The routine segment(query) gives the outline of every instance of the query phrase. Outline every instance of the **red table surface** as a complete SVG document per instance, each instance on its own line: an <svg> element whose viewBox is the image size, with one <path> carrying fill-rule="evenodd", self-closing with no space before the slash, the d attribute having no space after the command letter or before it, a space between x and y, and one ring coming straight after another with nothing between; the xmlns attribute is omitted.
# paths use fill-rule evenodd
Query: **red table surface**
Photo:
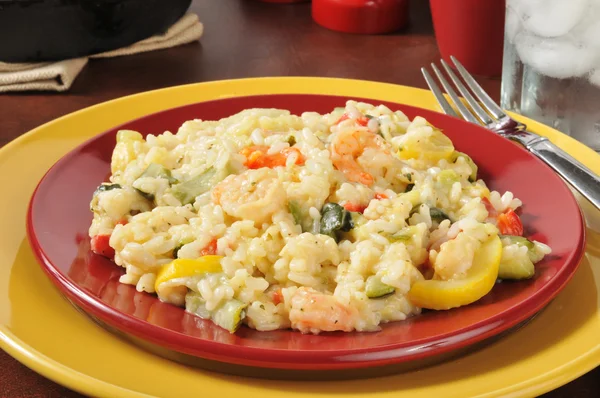
<svg viewBox="0 0 600 398"><path fill-rule="evenodd" d="M376 36L354 35L334 32L319 26L311 20L310 3L276 4L245 0L193 0L191 11L196 12L205 26L205 33L200 42L166 50L125 57L90 61L67 93L25 93L0 95L0 147L31 129L65 114L105 101L134 93L181 84L233 78L268 76L316 76L341 77L379 81L426 88L420 73L420 67L439 60L440 54L435 41L428 2L424 0L411 0L409 26L398 33ZM82 397L78 393L68 390L28 369L0 350L0 397ZM600 367L580 378L543 396L550 398L567 397L588 398L600 396ZM478 78L479 82L498 101L500 88L500 79Z"/></svg>

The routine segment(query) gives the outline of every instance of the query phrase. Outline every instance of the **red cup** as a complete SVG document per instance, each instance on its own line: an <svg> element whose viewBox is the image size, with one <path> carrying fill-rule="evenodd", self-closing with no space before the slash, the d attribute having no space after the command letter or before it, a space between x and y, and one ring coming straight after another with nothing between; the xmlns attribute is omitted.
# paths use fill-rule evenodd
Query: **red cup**
<svg viewBox="0 0 600 398"><path fill-rule="evenodd" d="M450 58L451 54L460 61L471 74L490 77L497 77L501 75L504 37L505 9L506 0L430 0L431 10L436 39L442 58L451 64Z"/></svg>
<svg viewBox="0 0 600 398"><path fill-rule="evenodd" d="M292 3L307 2L311 0L309 0L258 0L256 1L271 3Z"/></svg>
<svg viewBox="0 0 600 398"><path fill-rule="evenodd" d="M332 30L348 33L371 34L379 34L392 32L400 29L405 26L408 21L409 0L403 0L312 0L312 15L314 20L320 25Z"/></svg>

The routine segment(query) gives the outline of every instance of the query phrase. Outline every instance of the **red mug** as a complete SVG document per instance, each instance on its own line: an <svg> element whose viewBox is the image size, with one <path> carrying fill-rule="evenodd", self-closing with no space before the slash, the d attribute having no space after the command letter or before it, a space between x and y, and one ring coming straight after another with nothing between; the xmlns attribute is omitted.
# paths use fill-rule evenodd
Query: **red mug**
<svg viewBox="0 0 600 398"><path fill-rule="evenodd" d="M497 77L501 75L504 37L505 10L506 0L430 0L431 10L436 39L442 58L451 65L450 56L452 55L460 61L471 74L490 77Z"/></svg>

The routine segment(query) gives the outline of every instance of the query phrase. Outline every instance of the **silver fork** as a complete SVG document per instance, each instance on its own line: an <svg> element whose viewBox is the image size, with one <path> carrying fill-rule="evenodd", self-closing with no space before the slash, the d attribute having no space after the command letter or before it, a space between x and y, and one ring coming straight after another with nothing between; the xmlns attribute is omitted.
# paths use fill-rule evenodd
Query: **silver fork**
<svg viewBox="0 0 600 398"><path fill-rule="evenodd" d="M544 137L528 131L526 125L510 118L489 96L455 57L450 57L471 92L466 87L445 61L441 59L441 64L452 81L469 106L468 108L459 98L455 90L435 64L431 64L432 69L446 92L462 117L467 121L481 125L506 138L517 142L546 163L575 188L579 193L590 201L600 211L600 178L581 163ZM442 109L448 116L460 117L446 99L435 81L426 68L420 69L428 85ZM480 104L473 96L479 99Z"/></svg>

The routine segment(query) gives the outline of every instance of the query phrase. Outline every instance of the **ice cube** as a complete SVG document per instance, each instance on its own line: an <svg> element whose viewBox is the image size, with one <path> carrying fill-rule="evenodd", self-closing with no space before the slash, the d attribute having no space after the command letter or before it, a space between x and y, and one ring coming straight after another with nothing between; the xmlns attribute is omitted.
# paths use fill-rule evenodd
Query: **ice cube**
<svg viewBox="0 0 600 398"><path fill-rule="evenodd" d="M561 79L581 76L585 74L595 67L596 55L594 51L575 42L572 37L554 38L547 38L536 36L526 32L520 32L515 38L515 43L517 51L523 63L530 66L545 76Z"/></svg>
<svg viewBox="0 0 600 398"><path fill-rule="evenodd" d="M588 6L589 0L521 0L509 2L518 6L517 12L519 12L523 20L523 26L532 33L536 35L549 38L563 36L573 29L584 17Z"/></svg>
<svg viewBox="0 0 600 398"><path fill-rule="evenodd" d="M513 43L515 37L519 32L522 28L522 22L520 17L518 13L514 8L507 4L506 12L505 31L505 36L507 41Z"/></svg>
<svg viewBox="0 0 600 398"><path fill-rule="evenodd" d="M600 51L600 0L595 0L586 11L586 15L580 23L570 33L576 41L580 42L584 45L596 49L596 51Z"/></svg>
<svg viewBox="0 0 600 398"><path fill-rule="evenodd" d="M592 84L598 87L600 87L600 69L594 69L590 74L588 78L588 81Z"/></svg>

